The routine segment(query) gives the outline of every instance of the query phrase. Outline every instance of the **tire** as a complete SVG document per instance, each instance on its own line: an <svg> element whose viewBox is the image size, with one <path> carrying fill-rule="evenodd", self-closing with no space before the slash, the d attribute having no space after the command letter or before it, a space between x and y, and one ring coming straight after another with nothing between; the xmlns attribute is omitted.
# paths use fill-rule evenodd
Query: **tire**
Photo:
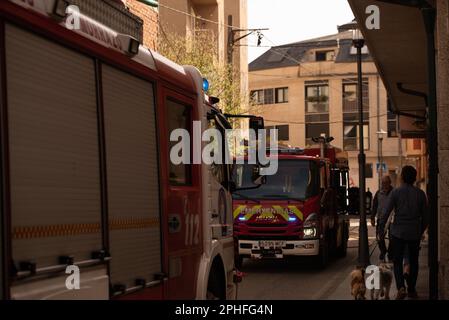
<svg viewBox="0 0 449 320"><path fill-rule="evenodd" d="M209 300L226 300L226 290L224 286L224 279L222 279L222 275L220 271L220 268L215 267L215 262L214 264L210 271L209 276L207 290L207 294L206 299Z"/></svg>
<svg viewBox="0 0 449 320"><path fill-rule="evenodd" d="M329 263L329 243L327 238L325 238L325 240L324 238L320 244L319 253L319 254L317 257L317 266L321 269L323 269L327 267Z"/></svg>
<svg viewBox="0 0 449 320"><path fill-rule="evenodd" d="M342 236L342 242L341 246L337 249L337 257L339 258L343 258L347 256L348 243L349 235L349 231L347 223L345 223L343 227Z"/></svg>

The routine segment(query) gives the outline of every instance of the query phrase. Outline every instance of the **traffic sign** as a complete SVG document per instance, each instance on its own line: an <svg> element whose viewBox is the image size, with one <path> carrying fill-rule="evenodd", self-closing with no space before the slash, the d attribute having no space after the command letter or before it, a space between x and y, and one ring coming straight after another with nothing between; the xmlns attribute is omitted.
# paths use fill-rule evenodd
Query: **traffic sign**
<svg viewBox="0 0 449 320"><path fill-rule="evenodd" d="M387 167L386 163L382 163L382 172L386 172L387 171ZM380 172L380 163L376 163L377 172Z"/></svg>

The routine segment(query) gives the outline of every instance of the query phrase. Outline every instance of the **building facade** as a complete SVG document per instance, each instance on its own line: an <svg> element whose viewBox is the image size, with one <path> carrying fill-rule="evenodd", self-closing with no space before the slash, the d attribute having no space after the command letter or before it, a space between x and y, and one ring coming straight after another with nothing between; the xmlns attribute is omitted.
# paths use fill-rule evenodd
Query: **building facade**
<svg viewBox="0 0 449 320"><path fill-rule="evenodd" d="M359 26L372 53L373 59L381 72L382 79L387 88L394 112L401 115L401 131L405 128L416 135L426 138L426 157L423 157L428 177L427 192L429 207L428 249L429 283L429 299L449 299L449 197L447 192L449 184L449 168L447 164L449 157L449 92L448 88L449 78L449 5L447 0L400 1L390 0L379 1L371 0L348 0L357 21L364 22L368 17L368 7L376 6L377 11L380 15L381 24L380 29L367 28L365 23L360 23Z"/></svg>
<svg viewBox="0 0 449 320"><path fill-rule="evenodd" d="M272 48L249 65L249 82L251 97L255 106L252 112L264 116L267 128L278 128L280 142L296 147L306 147L312 143L312 138L323 135L334 138L333 145L343 148L348 153L350 161L350 178L353 185L358 185L358 140L357 71L355 51L352 47L352 32L342 31L337 34ZM378 190L379 176L389 174L396 183L401 162L406 160L406 143L399 138L398 123L396 116L388 111L386 91L368 52L364 48L363 63L364 144L365 142L367 187L373 192ZM383 160L384 166L378 165L380 156Z"/></svg>
<svg viewBox="0 0 449 320"><path fill-rule="evenodd" d="M214 41L210 45L216 45L219 57L219 61L224 64L231 63L233 67L237 80L240 81L242 92L247 92L248 84L248 50L246 46L239 46L240 42L232 41L244 35L244 31L236 31L247 29L247 0L235 0L231 1L221 0L159 0L159 27L166 33L176 33L185 37L193 37L198 34L203 33L209 34Z"/></svg>
<svg viewBox="0 0 449 320"><path fill-rule="evenodd" d="M159 17L158 8L154 6L149 5L137 0L122 0L123 3L128 9L131 13L139 17L143 21L142 40L143 44L147 47L153 50L157 50L158 35L159 23ZM153 2L157 5L157 0Z"/></svg>

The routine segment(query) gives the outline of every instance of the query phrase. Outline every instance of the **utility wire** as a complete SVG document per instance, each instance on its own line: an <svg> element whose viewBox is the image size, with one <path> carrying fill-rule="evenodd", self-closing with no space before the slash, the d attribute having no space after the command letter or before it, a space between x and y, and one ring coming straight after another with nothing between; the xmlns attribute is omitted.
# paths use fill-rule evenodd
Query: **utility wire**
<svg viewBox="0 0 449 320"><path fill-rule="evenodd" d="M189 16L196 19L211 23L229 28L236 29L240 29L241 27L231 25L224 23L222 23L208 19L197 16L188 12L184 11L159 3L159 7L161 7L184 15Z"/></svg>

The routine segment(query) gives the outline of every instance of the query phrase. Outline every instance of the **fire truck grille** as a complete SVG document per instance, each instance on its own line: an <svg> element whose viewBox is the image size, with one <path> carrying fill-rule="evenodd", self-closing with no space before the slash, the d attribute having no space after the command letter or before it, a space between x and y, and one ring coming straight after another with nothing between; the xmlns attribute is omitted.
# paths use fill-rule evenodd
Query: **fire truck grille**
<svg viewBox="0 0 449 320"><path fill-rule="evenodd" d="M300 238L297 236L286 236L282 234L278 235L262 235L252 234L250 235L242 235L238 236L238 239L243 240L280 240L278 239L285 240L297 240Z"/></svg>
<svg viewBox="0 0 449 320"><path fill-rule="evenodd" d="M266 228L277 227L285 227L289 226L285 223L279 224L262 223L261 223L252 223L248 225L251 227L262 227Z"/></svg>

